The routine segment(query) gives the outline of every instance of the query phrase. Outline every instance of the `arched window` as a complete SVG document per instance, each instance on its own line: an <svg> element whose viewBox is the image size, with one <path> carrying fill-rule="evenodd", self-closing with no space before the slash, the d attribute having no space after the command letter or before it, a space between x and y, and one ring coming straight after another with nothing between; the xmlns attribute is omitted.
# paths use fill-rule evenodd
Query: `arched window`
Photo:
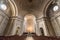
<svg viewBox="0 0 60 40"><path fill-rule="evenodd" d="M24 27L25 31L23 32L27 32L34 33L35 31L35 25L36 21L35 20L35 16L30 14L29 14L25 16L24 19L24 25L25 29Z"/></svg>

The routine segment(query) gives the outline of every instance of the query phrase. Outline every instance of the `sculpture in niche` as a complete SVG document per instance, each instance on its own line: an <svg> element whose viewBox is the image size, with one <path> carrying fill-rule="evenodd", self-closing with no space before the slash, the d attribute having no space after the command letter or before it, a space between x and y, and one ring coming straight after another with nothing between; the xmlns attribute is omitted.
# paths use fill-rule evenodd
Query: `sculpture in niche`
<svg viewBox="0 0 60 40"><path fill-rule="evenodd" d="M40 29L42 36L44 36L44 32L43 28L40 28Z"/></svg>
<svg viewBox="0 0 60 40"><path fill-rule="evenodd" d="M17 35L20 29L20 27L17 27L16 31L16 35Z"/></svg>

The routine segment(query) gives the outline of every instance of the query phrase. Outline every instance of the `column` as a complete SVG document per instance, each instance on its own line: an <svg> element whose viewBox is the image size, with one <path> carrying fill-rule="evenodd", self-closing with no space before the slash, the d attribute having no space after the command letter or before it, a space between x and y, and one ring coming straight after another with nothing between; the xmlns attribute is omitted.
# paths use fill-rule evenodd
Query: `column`
<svg viewBox="0 0 60 40"><path fill-rule="evenodd" d="M40 29L39 25L40 21L40 20L37 19L36 22L35 28L36 26L35 31L36 29L36 34L37 36L41 36L42 35Z"/></svg>
<svg viewBox="0 0 60 40"><path fill-rule="evenodd" d="M10 21L10 23L9 23L9 28L7 29L8 30L5 35L9 36L8 35L11 36L11 35L22 35L23 33L22 27L23 27L23 20L20 18L16 16L10 18L11 21ZM16 33L17 30L19 31ZM17 29L18 28L18 29Z"/></svg>
<svg viewBox="0 0 60 40"><path fill-rule="evenodd" d="M44 19L45 23L45 25L49 33L49 36L55 36L55 33L53 27L49 18L45 17Z"/></svg>
<svg viewBox="0 0 60 40"><path fill-rule="evenodd" d="M42 34L40 28L43 28L44 36L49 36L49 33L47 27L46 27L44 18L43 17L39 19L37 19L38 23L37 21L38 25L37 23L38 27L37 27L39 30L41 36Z"/></svg>
<svg viewBox="0 0 60 40"><path fill-rule="evenodd" d="M60 12L56 14L55 13L53 17L51 17L51 22L55 32L56 36L60 36Z"/></svg>

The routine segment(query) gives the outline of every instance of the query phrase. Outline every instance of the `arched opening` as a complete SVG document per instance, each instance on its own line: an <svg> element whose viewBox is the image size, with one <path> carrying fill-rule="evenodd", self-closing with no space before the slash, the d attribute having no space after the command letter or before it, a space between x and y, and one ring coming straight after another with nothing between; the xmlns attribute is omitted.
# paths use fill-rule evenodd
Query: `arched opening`
<svg viewBox="0 0 60 40"><path fill-rule="evenodd" d="M24 18L24 32L29 33L35 33L35 28L36 20L35 16L31 14L27 14Z"/></svg>
<svg viewBox="0 0 60 40"><path fill-rule="evenodd" d="M59 13L60 9L60 5L57 3L60 3L59 1L55 1L57 2L53 1L49 6L47 9L46 14L46 16L51 27L53 31L54 29L54 32L56 36L60 36L60 31L59 33L60 29L60 23L59 25L60 21L60 15L59 17L60 13L59 15L60 11Z"/></svg>
<svg viewBox="0 0 60 40"><path fill-rule="evenodd" d="M13 16L18 16L18 12L15 2L11 0L0 0L0 16L1 24L0 22L1 26L0 24L1 31L0 29L1 35L3 35L7 34L9 30L12 30L10 28L13 26L9 26L13 24L12 22L14 22ZM2 19L2 20L1 21L1 19Z"/></svg>

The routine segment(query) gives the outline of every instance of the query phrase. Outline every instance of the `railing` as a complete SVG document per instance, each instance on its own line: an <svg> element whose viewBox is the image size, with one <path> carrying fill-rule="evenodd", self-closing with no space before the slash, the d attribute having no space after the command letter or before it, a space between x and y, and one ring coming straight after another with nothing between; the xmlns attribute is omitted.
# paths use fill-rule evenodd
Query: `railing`
<svg viewBox="0 0 60 40"><path fill-rule="evenodd" d="M25 40L27 36L28 35L23 34L25 35L20 36L16 35L12 36L0 36L0 40ZM39 36L33 35L32 38L33 36L34 40L60 40L60 37L51 37L43 36Z"/></svg>

